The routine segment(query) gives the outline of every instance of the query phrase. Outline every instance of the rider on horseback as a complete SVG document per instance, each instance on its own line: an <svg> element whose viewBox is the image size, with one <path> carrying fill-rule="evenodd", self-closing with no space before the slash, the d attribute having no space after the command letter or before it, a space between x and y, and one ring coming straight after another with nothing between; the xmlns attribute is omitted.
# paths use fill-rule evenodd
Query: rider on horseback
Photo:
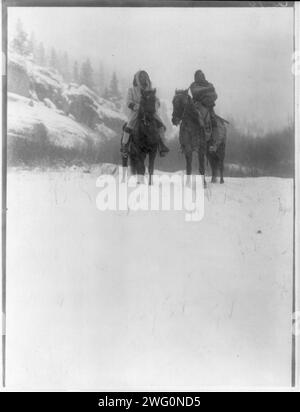
<svg viewBox="0 0 300 412"><path fill-rule="evenodd" d="M127 98L127 106L130 110L128 118L128 123L124 127L124 131L122 139L121 150L123 156L128 156L128 148L129 138L137 122L142 90L151 90L152 88L151 82L148 73L145 71L138 71L134 77L133 83L133 87L129 88ZM166 156L164 155L170 151L164 143L164 136L166 128L163 122L157 112L160 105L159 99L156 99L156 109L155 118L158 124L159 128L159 133L160 137L159 142L159 152L161 156Z"/></svg>
<svg viewBox="0 0 300 412"><path fill-rule="evenodd" d="M196 70L194 77L194 81L191 85L190 88L196 108L198 109L199 115L199 121L201 126L204 127L206 126L205 121L203 114L201 110L201 105L208 109L210 116L211 120L212 128L217 127L216 115L214 111L215 102L218 96L212 83L209 83L206 79L204 73L200 70Z"/></svg>
<svg viewBox="0 0 300 412"><path fill-rule="evenodd" d="M199 115L199 122L205 131L206 139L209 144L209 151L212 152L216 151L218 144L225 141L226 131L225 124L229 122L217 115L214 110L215 102L218 96L212 83L209 83L206 79L204 73L200 70L196 70L194 77L195 81L191 84L190 88L194 103L195 106ZM208 110L211 126L211 128L208 120L206 122L206 115Z"/></svg>

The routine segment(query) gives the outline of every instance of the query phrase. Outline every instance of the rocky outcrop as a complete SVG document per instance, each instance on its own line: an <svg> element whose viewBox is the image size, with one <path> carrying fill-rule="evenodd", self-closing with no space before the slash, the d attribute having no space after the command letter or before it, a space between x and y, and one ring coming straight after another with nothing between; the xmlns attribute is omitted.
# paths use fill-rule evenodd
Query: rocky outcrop
<svg viewBox="0 0 300 412"><path fill-rule="evenodd" d="M12 93L18 94L25 97L31 97L30 86L30 82L25 63L19 61L15 58L8 61L8 77L7 75L8 83L8 91Z"/></svg>
<svg viewBox="0 0 300 412"><path fill-rule="evenodd" d="M35 101L41 101L49 108L56 109L68 116L72 116L76 121L89 127L94 131L98 131L98 126L102 124L118 133L119 133L126 118L120 111L114 103L100 97L86 86L73 83L65 84L62 77L57 71L50 68L42 67L35 64L29 59L14 53L10 53L8 64L8 92L14 93L24 97L30 97Z"/></svg>
<svg viewBox="0 0 300 412"><path fill-rule="evenodd" d="M86 86L75 84L66 84L56 70L36 65L27 57L13 53L9 54L8 69L8 161L9 165L26 164L30 165L35 164L83 161L96 164L103 156L103 145L111 141L119 147L118 136L125 118L113 103L101 98ZM119 157L119 149L115 150Z"/></svg>
<svg viewBox="0 0 300 412"><path fill-rule="evenodd" d="M118 133L121 129L123 124L126 120L126 117L116 108L115 104L100 97L90 89L83 85L79 85L72 83L65 87L63 94L63 97L67 100L68 114L71 114L78 121L85 124L94 130L97 130L98 126L103 124Z"/></svg>

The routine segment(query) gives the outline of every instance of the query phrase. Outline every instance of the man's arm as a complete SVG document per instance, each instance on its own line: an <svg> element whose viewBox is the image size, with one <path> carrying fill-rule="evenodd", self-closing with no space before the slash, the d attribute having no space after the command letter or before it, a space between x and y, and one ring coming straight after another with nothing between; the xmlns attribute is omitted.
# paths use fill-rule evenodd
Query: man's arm
<svg viewBox="0 0 300 412"><path fill-rule="evenodd" d="M133 111L137 111L139 106L138 105L134 100L134 98L133 93L131 87L128 91L126 102L128 108Z"/></svg>
<svg viewBox="0 0 300 412"><path fill-rule="evenodd" d="M213 91L215 90L213 85L205 86L201 86L195 83L193 83L190 88L191 92L193 97L195 97L200 94L207 91Z"/></svg>

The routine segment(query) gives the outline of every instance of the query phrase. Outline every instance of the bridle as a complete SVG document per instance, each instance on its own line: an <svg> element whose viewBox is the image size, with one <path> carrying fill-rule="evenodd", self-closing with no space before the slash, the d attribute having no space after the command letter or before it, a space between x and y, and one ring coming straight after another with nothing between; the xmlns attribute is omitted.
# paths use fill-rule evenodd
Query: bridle
<svg viewBox="0 0 300 412"><path fill-rule="evenodd" d="M178 93L178 95L183 94L185 94L187 96L187 100L184 105L184 108L182 114L181 119L178 118L179 122L178 121L178 126L182 121L183 120L186 113L187 106L189 102L189 97L191 100L191 96L189 94L190 86L189 88L180 93Z"/></svg>
<svg viewBox="0 0 300 412"><path fill-rule="evenodd" d="M187 100L184 107L182 118L183 119L185 115L187 106L189 102L189 99L191 99L191 96L189 94L190 87L186 90Z"/></svg>
<svg viewBox="0 0 300 412"><path fill-rule="evenodd" d="M143 108L143 112L141 118L140 116L140 120L144 125L145 126L149 126L151 122L149 121L151 120L147 120L146 112ZM140 109L138 110L141 110L141 106Z"/></svg>
<svg viewBox="0 0 300 412"><path fill-rule="evenodd" d="M188 104L191 100L192 98L189 93L190 89L190 87L182 92L187 95L187 100L184 106L183 113L180 120L179 120L178 124L180 124L183 120L186 113L187 108ZM204 122L206 122L209 112L207 110L207 112L204 118ZM211 128L212 127L210 123L210 130ZM210 132L212 131L211 129ZM201 125L200 126L201 128Z"/></svg>

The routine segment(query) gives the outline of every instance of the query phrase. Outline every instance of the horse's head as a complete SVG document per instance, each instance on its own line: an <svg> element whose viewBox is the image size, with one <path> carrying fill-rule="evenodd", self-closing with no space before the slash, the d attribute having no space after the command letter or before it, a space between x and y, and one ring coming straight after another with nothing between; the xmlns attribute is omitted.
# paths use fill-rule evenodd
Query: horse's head
<svg viewBox="0 0 300 412"><path fill-rule="evenodd" d="M175 91L175 95L172 102L173 104L172 123L177 126L179 124L183 117L185 108L190 99L190 97L188 93L188 89L184 90L177 90Z"/></svg>
<svg viewBox="0 0 300 412"><path fill-rule="evenodd" d="M152 115L153 116L156 110L156 89L143 90L142 88L141 93L140 110L140 114L141 116L145 116L147 117Z"/></svg>

